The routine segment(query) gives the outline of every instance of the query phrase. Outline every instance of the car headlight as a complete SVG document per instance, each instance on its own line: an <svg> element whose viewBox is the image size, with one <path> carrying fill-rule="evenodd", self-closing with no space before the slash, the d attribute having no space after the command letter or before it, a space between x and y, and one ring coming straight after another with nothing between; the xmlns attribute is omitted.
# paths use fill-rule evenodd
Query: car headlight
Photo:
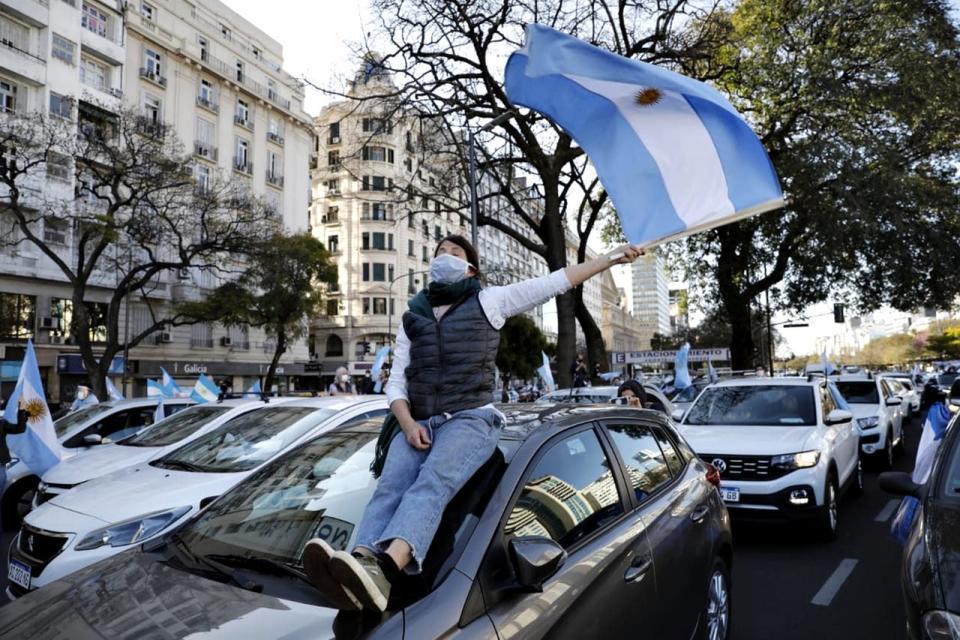
<svg viewBox="0 0 960 640"><path fill-rule="evenodd" d="M15 457L11 457L11 460L4 465L9 469L20 462L20 459Z"/></svg>
<svg viewBox="0 0 960 640"><path fill-rule="evenodd" d="M870 416L872 417L859 418L857 421L858 425L862 428L872 428L878 426L880 420L878 416Z"/></svg>
<svg viewBox="0 0 960 640"><path fill-rule="evenodd" d="M951 640L960 637L960 617L956 614L946 611L930 611L923 615L923 625L925 632L925 637L931 640Z"/></svg>
<svg viewBox="0 0 960 640"><path fill-rule="evenodd" d="M191 507L185 506L174 509L143 515L93 531L80 540L75 547L76 550L90 550L106 545L118 547L137 543L155 535L188 512Z"/></svg>
<svg viewBox="0 0 960 640"><path fill-rule="evenodd" d="M788 470L806 468L816 466L820 457L820 451L813 450L799 453L773 456L771 460L771 466L775 468Z"/></svg>

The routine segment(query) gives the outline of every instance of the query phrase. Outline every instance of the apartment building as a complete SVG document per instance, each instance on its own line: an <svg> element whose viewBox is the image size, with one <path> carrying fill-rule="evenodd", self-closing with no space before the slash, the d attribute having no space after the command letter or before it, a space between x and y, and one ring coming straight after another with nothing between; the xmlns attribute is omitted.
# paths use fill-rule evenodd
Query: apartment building
<svg viewBox="0 0 960 640"><path fill-rule="evenodd" d="M218 0L160 0L120 2L113 0L0 0L0 112L46 111L76 123L104 117L124 106L134 106L147 121L172 127L195 157L195 173L199 184L219 173L245 182L272 207L290 231L307 228L310 191L309 166L313 145L313 125L303 109L303 89L298 81L282 69L282 46ZM0 371L15 375L26 338L33 338L52 402L69 398L85 375L63 313L70 294L61 272L35 247L25 244L0 252L0 306L17 311L4 315L0 328ZM274 345L260 332L200 324L158 333L150 342L132 350L127 368L135 382L132 391L141 396L147 378L159 376L161 366L189 385L199 372L231 380L235 388L245 387L266 371ZM161 278L154 295L169 302L198 297L215 284L210 274L183 270ZM282 360L284 383L295 385L309 354L305 343L293 347ZM128 331L133 334L150 325L148 309L135 299L130 301ZM45 241L72 250L71 228L52 225L42 230ZM89 293L89 303L105 302L115 281L105 272ZM59 175L48 170L44 187L72 193L70 171ZM115 382L119 385L124 363L117 363Z"/></svg>
<svg viewBox="0 0 960 640"><path fill-rule="evenodd" d="M325 377L333 374L338 366L347 366L351 373L359 376L370 369L376 349L389 342L389 336L395 335L409 298L425 285L434 249L441 238L454 232L470 238L470 227L463 190L452 166L446 165L429 124L375 97L392 92L392 80L371 60L358 71L345 100L327 106L314 121L318 163L312 175L311 225L314 233L334 255L340 276L337 285L329 290L325 314L313 321L311 347Z"/></svg>
<svg viewBox="0 0 960 640"><path fill-rule="evenodd" d="M631 298L633 315L636 319L644 341L648 344L654 333L665 335L671 335L669 286L663 254L660 250L654 249L634 262L630 270L632 294Z"/></svg>

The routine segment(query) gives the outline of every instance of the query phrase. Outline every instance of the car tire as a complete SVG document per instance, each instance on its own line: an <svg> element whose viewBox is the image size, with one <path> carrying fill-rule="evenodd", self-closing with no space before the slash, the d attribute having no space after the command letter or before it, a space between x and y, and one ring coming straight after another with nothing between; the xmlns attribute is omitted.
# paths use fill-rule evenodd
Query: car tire
<svg viewBox="0 0 960 640"><path fill-rule="evenodd" d="M894 458L894 449L892 439L892 432L888 432L886 435L884 448L878 451L872 455L872 461L877 469L884 471L892 469Z"/></svg>
<svg viewBox="0 0 960 640"><path fill-rule="evenodd" d="M814 526L816 537L824 542L829 542L837 539L839 532L839 494L836 477L832 472L825 487L824 505L818 508Z"/></svg>
<svg viewBox="0 0 960 640"><path fill-rule="evenodd" d="M717 558L713 566L707 588L707 602L704 617L702 640L727 640L730 636L731 608L731 596L732 592L729 568L723 558Z"/></svg>
<svg viewBox="0 0 960 640"><path fill-rule="evenodd" d="M3 528L7 530L18 530L24 517L32 508L32 500L39 483L39 478L32 476L20 480L9 488L5 493L1 504Z"/></svg>

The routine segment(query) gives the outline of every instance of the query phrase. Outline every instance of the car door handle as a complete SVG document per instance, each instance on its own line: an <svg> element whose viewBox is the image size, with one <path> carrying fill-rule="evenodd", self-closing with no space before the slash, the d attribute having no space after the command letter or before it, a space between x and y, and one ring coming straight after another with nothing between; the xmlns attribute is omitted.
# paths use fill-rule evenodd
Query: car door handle
<svg viewBox="0 0 960 640"><path fill-rule="evenodd" d="M624 579L626 583L638 582L644 578L647 572L654 562L650 556L644 556L634 560L633 564L627 570L624 575Z"/></svg>
<svg viewBox="0 0 960 640"><path fill-rule="evenodd" d="M709 505L703 504L695 509L690 515L690 519L697 523L702 522L708 514L710 509Z"/></svg>

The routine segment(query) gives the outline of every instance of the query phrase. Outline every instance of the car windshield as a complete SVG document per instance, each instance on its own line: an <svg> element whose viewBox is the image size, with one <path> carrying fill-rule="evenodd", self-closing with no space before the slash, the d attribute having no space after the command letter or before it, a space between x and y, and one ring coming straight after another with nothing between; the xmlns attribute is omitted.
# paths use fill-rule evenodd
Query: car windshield
<svg viewBox="0 0 960 640"><path fill-rule="evenodd" d="M203 405L191 407L157 423L136 435L117 443L124 446L149 447L162 447L174 444L197 432L197 430L229 411L231 407Z"/></svg>
<svg viewBox="0 0 960 640"><path fill-rule="evenodd" d="M792 385L745 385L743 386L713 387L704 389L683 420L684 425L735 425L758 426L811 426L817 424L813 390L810 386Z"/></svg>
<svg viewBox="0 0 960 640"><path fill-rule="evenodd" d="M337 413L331 409L319 409L311 407L291 407L281 406L261 408L236 417L203 436L150 463L156 467L206 472L238 472L251 470L284 450L314 427Z"/></svg>
<svg viewBox="0 0 960 640"><path fill-rule="evenodd" d="M949 373L943 373L938 376L938 382L940 386L947 387L951 386L960 373L955 373L951 372Z"/></svg>
<svg viewBox="0 0 960 640"><path fill-rule="evenodd" d="M60 418L54 422L54 426L57 436L62 438L73 428L85 422L100 413L105 412L113 408L112 405L101 404L87 407L74 411Z"/></svg>
<svg viewBox="0 0 960 640"><path fill-rule="evenodd" d="M879 395L877 385L874 381L837 381L835 384L848 403L853 404L880 404Z"/></svg>
<svg viewBox="0 0 960 640"><path fill-rule="evenodd" d="M692 385L680 390L674 392L669 399L673 402L692 402L704 387L703 385Z"/></svg>
<svg viewBox="0 0 960 640"><path fill-rule="evenodd" d="M337 432L325 434L268 465L212 503L204 514L181 530L180 535L193 552L199 555L237 555L264 557L299 567L305 542L318 536L337 550L352 548L355 530L376 485L369 468L375 454L377 433Z"/></svg>

